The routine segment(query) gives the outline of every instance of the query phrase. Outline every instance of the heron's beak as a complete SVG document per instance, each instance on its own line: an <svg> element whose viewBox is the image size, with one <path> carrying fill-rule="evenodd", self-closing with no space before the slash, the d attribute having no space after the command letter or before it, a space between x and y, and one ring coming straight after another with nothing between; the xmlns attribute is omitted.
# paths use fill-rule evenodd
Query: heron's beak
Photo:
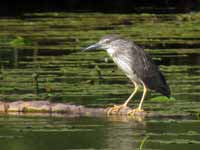
<svg viewBox="0 0 200 150"><path fill-rule="evenodd" d="M82 50L82 51L86 51L93 50L100 48L101 46L101 45L97 43L92 45L91 45L88 47Z"/></svg>

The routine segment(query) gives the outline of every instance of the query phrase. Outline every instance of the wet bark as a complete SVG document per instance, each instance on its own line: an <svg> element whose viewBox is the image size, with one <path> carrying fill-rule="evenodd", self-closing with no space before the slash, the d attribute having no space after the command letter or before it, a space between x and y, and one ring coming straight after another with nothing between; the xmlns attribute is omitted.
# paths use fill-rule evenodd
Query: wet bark
<svg viewBox="0 0 200 150"><path fill-rule="evenodd" d="M129 115L128 114L132 109L128 107L120 109L118 112L113 112L109 114L108 113L108 112L111 107L105 108L91 108L80 105L76 105L64 103L54 103L47 101L26 101L6 102L0 101L0 113L3 114L25 114L38 115L44 115L44 116L48 114L53 115L77 116L122 116L131 117L138 120L142 120L147 117L160 118L168 118L175 119L180 118L178 119L194 117L192 113L171 114L155 112L151 111L145 111L137 112L133 114Z"/></svg>
<svg viewBox="0 0 200 150"><path fill-rule="evenodd" d="M37 113L59 113L71 115L93 116L100 116L107 115L108 111L110 108L111 107L105 108L90 108L80 105L76 105L64 103L54 103L47 101L17 101L15 102L0 102L0 112L2 113L17 112L28 113L26 112ZM127 115L128 112L132 110L132 109L128 107L120 109L118 112L113 112L109 114L111 115ZM140 116L145 116L149 113L145 112L138 112L133 115Z"/></svg>

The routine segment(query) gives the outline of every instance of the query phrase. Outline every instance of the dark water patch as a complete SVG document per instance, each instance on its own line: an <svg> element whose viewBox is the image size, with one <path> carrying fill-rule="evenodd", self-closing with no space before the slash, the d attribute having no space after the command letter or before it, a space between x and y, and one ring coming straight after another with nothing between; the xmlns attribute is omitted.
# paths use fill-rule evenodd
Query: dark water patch
<svg viewBox="0 0 200 150"><path fill-rule="evenodd" d="M191 42L185 43L186 42L180 43L174 43L160 42L162 43L157 43L153 44L155 43L149 44L142 44L143 47L154 49L171 49L180 48L178 49L183 48L181 49L186 48L200 48L200 46L199 42L193 42L189 43Z"/></svg>
<svg viewBox="0 0 200 150"><path fill-rule="evenodd" d="M111 30L116 29L114 27L110 26L108 27L96 27L95 30Z"/></svg>
<svg viewBox="0 0 200 150"><path fill-rule="evenodd" d="M186 42L192 40L190 41L196 40L194 41L200 40L200 37L177 37L171 36L173 37L167 36L169 37L151 37L146 39L152 40L150 39L157 40L167 40L165 41L169 40L170 41L175 40L180 41L185 40Z"/></svg>
<svg viewBox="0 0 200 150"><path fill-rule="evenodd" d="M162 56L162 64L166 64L171 65L169 64L180 65L189 65L187 64L194 65L199 65L200 63L200 54L188 54L184 55L184 53L181 57L179 54L174 55L172 54L168 54L170 55Z"/></svg>

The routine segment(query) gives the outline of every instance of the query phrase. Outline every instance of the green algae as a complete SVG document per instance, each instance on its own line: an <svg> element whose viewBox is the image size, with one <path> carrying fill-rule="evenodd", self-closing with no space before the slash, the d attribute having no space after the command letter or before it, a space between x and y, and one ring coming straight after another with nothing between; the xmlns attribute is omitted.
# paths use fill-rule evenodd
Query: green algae
<svg viewBox="0 0 200 150"><path fill-rule="evenodd" d="M183 14L113 14L91 13L35 13L33 14L26 14L21 18L1 18L0 21L0 47L1 67L0 80L1 84L0 89L0 99L8 101L23 100L46 100L68 102L90 106L103 107L113 104L119 103L123 103L132 92L133 86L122 72L113 63L104 51L88 52L80 52L81 49L95 42L102 36L112 33L120 34L134 40L138 44L143 47L153 58L165 75L172 91L172 96L177 99L166 99L151 90L148 94L144 106L145 109L156 110L164 109L161 113L174 113L181 111L189 112L191 110L187 102L197 102L199 95L199 67L198 62L199 56L199 22L199 13ZM138 93L130 104L131 107L137 107L142 94L142 88ZM170 110L162 107L166 105L174 105ZM182 101L185 103L179 105L178 101Z"/></svg>

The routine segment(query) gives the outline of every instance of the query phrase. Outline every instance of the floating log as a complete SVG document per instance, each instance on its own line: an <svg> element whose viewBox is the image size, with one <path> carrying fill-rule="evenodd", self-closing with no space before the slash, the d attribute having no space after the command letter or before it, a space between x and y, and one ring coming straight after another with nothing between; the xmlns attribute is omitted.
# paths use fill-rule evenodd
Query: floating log
<svg viewBox="0 0 200 150"><path fill-rule="evenodd" d="M33 114L37 114L37 113L46 115L47 113L52 114L62 114L70 116L106 116L111 107L105 108L91 108L80 105L76 105L65 103L55 103L47 101L26 101L6 102L0 101L0 113L17 114L15 113L22 114L29 113ZM179 114L161 114L157 112L147 112L145 111L137 112L131 115L127 115L132 109L128 107L125 108L121 109L117 112L112 112L108 115L116 116L130 116L130 117L142 119L146 117L150 117L169 118L175 118L173 119L180 118L191 117L192 115L191 113Z"/></svg>
<svg viewBox="0 0 200 150"><path fill-rule="evenodd" d="M0 104L0 112L2 113L17 112L28 113L26 112L37 113L62 113L72 115L72 114L76 115L89 116L100 116L107 115L110 108L111 107L105 108L90 108L80 105L76 105L64 103L54 103L47 101L23 101L9 102L5 102L1 101ZM120 109L119 112L111 112L110 115L127 115L128 112L132 110L131 108L127 107L126 108ZM137 112L139 113L135 113L135 115L144 116L148 113L146 112Z"/></svg>

